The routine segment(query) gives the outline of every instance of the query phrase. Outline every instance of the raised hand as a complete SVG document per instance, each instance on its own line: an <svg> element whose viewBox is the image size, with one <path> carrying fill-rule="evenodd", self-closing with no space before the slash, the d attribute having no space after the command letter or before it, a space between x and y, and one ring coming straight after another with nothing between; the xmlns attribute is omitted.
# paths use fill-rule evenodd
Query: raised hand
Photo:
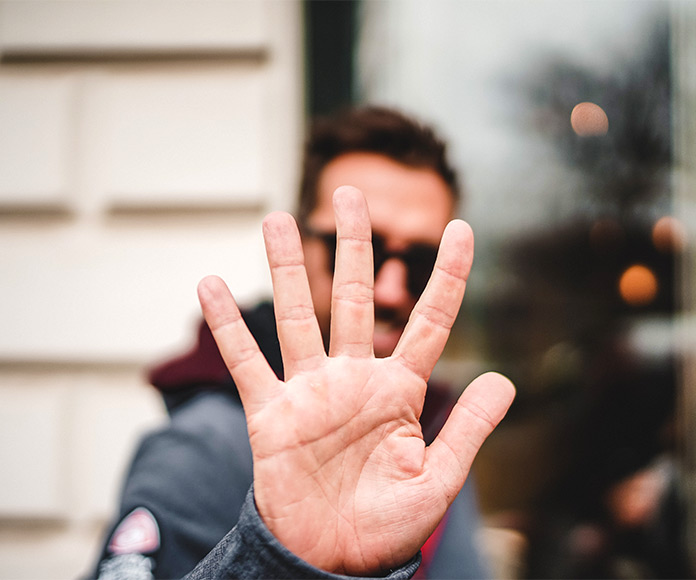
<svg viewBox="0 0 696 580"><path fill-rule="evenodd" d="M435 270L391 358L375 359L372 348L373 318L373 273L369 216L363 195L353 187L338 188L334 197L338 244L332 303L332 323L329 356L325 352L306 276L300 238L292 216L281 213L270 214L264 222L264 236L273 281L275 310L286 380L279 382L252 338L227 287L218 277L205 278L198 287L203 312L239 390L244 405L254 461L254 492L258 510L267 527L287 548L314 566L328 571L356 575L375 574L408 561L428 538L463 485L477 450L504 415L515 394L510 381L493 372L480 376L465 390L436 440L426 448L418 422L430 373L442 351L459 308L473 256L473 236L467 224L455 219L444 232Z"/></svg>

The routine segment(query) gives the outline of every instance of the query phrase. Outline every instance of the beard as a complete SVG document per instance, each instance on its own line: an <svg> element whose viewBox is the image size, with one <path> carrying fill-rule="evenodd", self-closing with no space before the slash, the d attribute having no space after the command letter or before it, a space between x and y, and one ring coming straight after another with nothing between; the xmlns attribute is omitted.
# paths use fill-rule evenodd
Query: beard
<svg viewBox="0 0 696 580"><path fill-rule="evenodd" d="M374 349L376 356L380 358L387 357L391 355L408 321L408 314L398 309L375 307Z"/></svg>

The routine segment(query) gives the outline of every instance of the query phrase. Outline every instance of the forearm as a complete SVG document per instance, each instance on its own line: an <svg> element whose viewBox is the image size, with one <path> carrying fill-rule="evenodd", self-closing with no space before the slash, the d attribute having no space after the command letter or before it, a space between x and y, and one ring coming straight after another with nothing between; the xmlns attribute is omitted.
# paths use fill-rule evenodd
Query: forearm
<svg viewBox="0 0 696 580"><path fill-rule="evenodd" d="M198 566L184 580L237 580L262 578L267 579L314 579L337 580L351 577L332 574L316 568L305 562L286 549L271 533L264 524L255 507L252 488L247 496L238 523ZM420 563L420 553L401 567L391 571L386 571L383 577L392 580L408 580L414 575Z"/></svg>

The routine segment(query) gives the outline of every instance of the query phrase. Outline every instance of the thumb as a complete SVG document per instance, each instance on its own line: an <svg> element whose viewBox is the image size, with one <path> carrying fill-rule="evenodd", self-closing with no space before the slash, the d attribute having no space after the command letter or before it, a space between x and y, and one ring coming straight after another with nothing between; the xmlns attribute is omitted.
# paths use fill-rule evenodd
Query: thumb
<svg viewBox="0 0 696 580"><path fill-rule="evenodd" d="M428 448L426 460L430 469L437 474L448 496L448 500L452 501L463 485L476 455L485 440L505 416L515 396L515 387L509 379L498 373L490 372L477 377L463 392L437 438Z"/></svg>

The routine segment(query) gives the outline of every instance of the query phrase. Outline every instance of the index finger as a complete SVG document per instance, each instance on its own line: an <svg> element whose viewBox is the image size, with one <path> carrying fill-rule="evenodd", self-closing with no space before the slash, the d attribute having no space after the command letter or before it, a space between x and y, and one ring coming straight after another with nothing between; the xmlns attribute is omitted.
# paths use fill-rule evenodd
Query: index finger
<svg viewBox="0 0 696 580"><path fill-rule="evenodd" d="M416 305L393 355L424 380L428 379L447 342L451 328L455 321L464 295L467 280L473 260L473 233L469 225L461 220L452 220L444 231L433 272L427 286Z"/></svg>

